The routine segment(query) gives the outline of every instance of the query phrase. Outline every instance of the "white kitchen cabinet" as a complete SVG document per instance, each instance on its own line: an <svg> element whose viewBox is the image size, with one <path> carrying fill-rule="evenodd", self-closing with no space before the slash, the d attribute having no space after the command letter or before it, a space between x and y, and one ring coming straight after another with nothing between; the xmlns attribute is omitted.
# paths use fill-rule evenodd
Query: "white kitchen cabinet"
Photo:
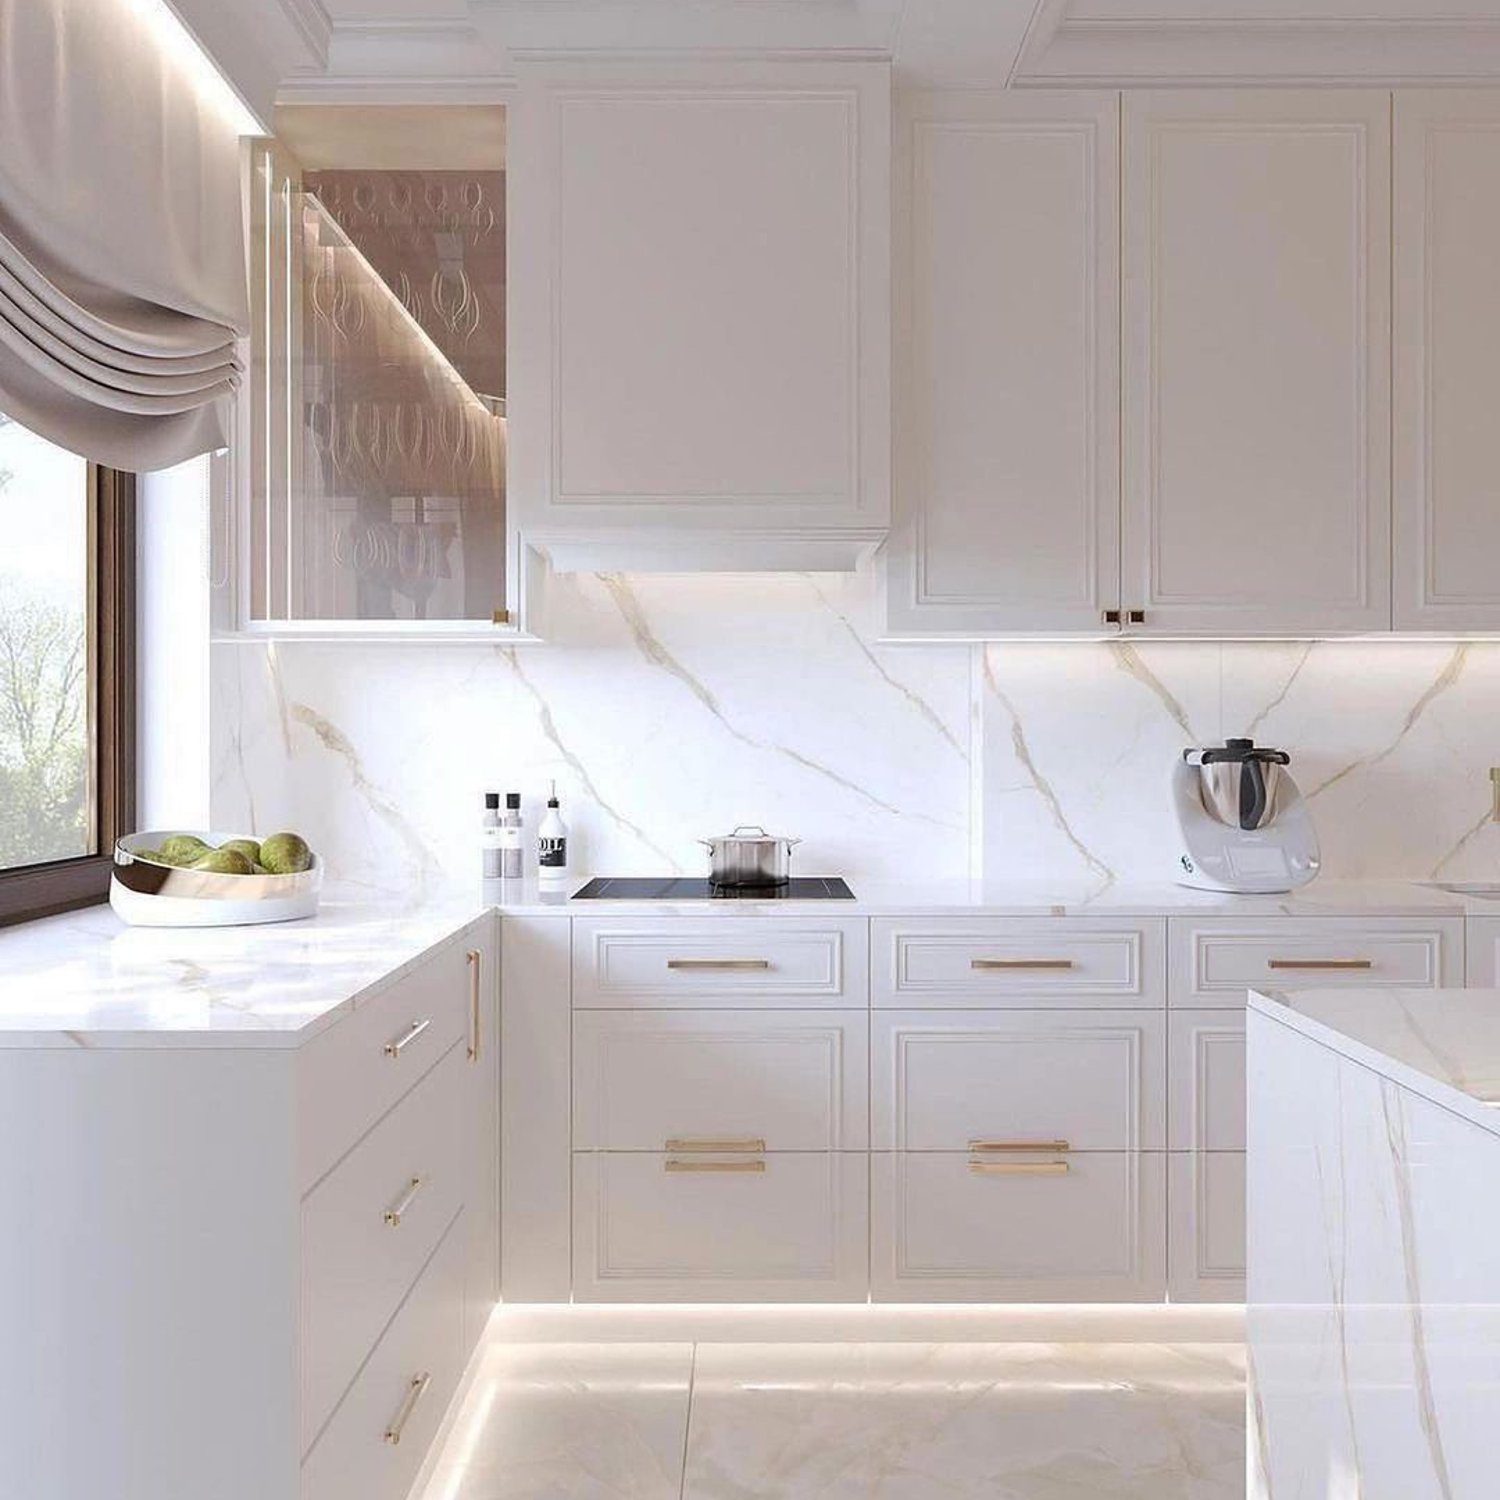
<svg viewBox="0 0 1500 1500"><path fill-rule="evenodd" d="M1386 630L1390 627L1389 95L1381 91L1127 92L1123 107L1123 507L1121 593L1128 629L1141 633L1189 634L1328 633Z"/></svg>
<svg viewBox="0 0 1500 1500"><path fill-rule="evenodd" d="M893 635L1100 631L1105 611L1119 607L1119 261L1118 94L913 93L899 107L896 161L897 522L888 553L888 628Z"/></svg>
<svg viewBox="0 0 1500 1500"><path fill-rule="evenodd" d="M863 1301L868 1285L868 1153L852 1152L693 1153L579 1152L574 1161L574 1297L581 1301Z"/></svg>
<svg viewBox="0 0 1500 1500"><path fill-rule="evenodd" d="M578 918L573 921L573 1003L577 1008L732 1007L749 1008L865 1005L868 991L867 921L833 916L770 921L756 917L711 916L700 918Z"/></svg>
<svg viewBox="0 0 1500 1500"><path fill-rule="evenodd" d="M877 1007L1074 1007L1078 1008L1159 1007L1165 1004L1166 922L1162 919L964 917L960 918L876 918L870 923L872 1003Z"/></svg>
<svg viewBox="0 0 1500 1500"><path fill-rule="evenodd" d="M871 1157L871 1287L876 1301L1159 1301L1165 1290L1165 1152L1102 1152L992 1159L963 1152L876 1152Z"/></svg>
<svg viewBox="0 0 1500 1500"><path fill-rule="evenodd" d="M1071 1151L1162 1149L1166 1146L1166 1039L1163 1013L1144 1011L939 1011L876 1011L872 1017L872 1146L879 1151L969 1151L1005 1155L1029 1143L1058 1144Z"/></svg>
<svg viewBox="0 0 1500 1500"><path fill-rule="evenodd" d="M1500 628L1500 580L1494 562L1500 554L1500 426L1494 421L1494 393L1500 385L1500 283L1494 273L1494 246L1500 239L1500 94L1488 91L1398 92L1395 98L1394 226L1394 513L1395 533L1394 624L1398 630L1492 631Z"/></svg>
<svg viewBox="0 0 1500 1500"><path fill-rule="evenodd" d="M862 1010L837 1012L683 1011L579 1011L574 1022L573 1146L581 1150L671 1151L708 1143L774 1151L863 1150L868 1142L868 1012Z"/></svg>
<svg viewBox="0 0 1500 1500"><path fill-rule="evenodd" d="M683 567L695 538L736 538L720 565L754 566L765 543L797 537L872 544L889 524L890 76L883 63L726 62L713 64L528 64L511 115L511 487L523 530L562 566L595 566L625 557L644 567L653 537Z"/></svg>
<svg viewBox="0 0 1500 1500"><path fill-rule="evenodd" d="M491 1038L496 986L494 916L483 916L333 1010L309 1040L276 1028L216 1035L207 1020L187 1042L100 1032L89 1044L0 1048L0 1137L16 1146L0 1156L4 1200L26 1205L0 1244L5 1282L23 1292L7 1304L8 1369L0 1378L0 1435L8 1456L4 1492L31 1497L106 1496L119 1500L205 1495L227 1500L403 1500L449 1405L494 1299L497 1153ZM89 1411L87 1442L52 1441L79 1408Z"/></svg>
<svg viewBox="0 0 1500 1500"><path fill-rule="evenodd" d="M1243 1011L1249 988L1292 989L1316 987L1434 988L1464 983L1464 919L1460 917L1409 917L1293 917L1221 919L1177 918L1171 919L1169 1000L1173 1007L1221 1006Z"/></svg>
<svg viewBox="0 0 1500 1500"><path fill-rule="evenodd" d="M1246 1122L1244 1009L1173 1010L1169 1017L1169 1089L1168 1240L1169 1296L1176 1301L1240 1301L1244 1298L1245 1226L1244 1198Z"/></svg>
<svg viewBox="0 0 1500 1500"><path fill-rule="evenodd" d="M1246 1153L1242 1151L1170 1152L1168 1189L1169 1203L1168 1292L1170 1300L1184 1302L1241 1302L1245 1300L1246 1254Z"/></svg>
<svg viewBox="0 0 1500 1500"><path fill-rule="evenodd" d="M1491 988L1500 985L1500 915L1492 917L1470 916L1466 922L1467 986L1477 988Z"/></svg>

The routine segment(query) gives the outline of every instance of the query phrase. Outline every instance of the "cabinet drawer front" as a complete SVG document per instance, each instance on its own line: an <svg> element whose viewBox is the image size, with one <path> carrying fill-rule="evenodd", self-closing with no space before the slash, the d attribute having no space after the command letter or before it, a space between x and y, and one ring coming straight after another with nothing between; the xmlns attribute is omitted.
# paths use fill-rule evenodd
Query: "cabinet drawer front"
<svg viewBox="0 0 1500 1500"><path fill-rule="evenodd" d="M866 923L860 919L769 920L762 918L711 917L699 919L615 921L582 918L573 922L574 1002L576 1008L734 1005L767 1007L807 1005L810 1001L862 1006L867 1003Z"/></svg>
<svg viewBox="0 0 1500 1500"><path fill-rule="evenodd" d="M319 1430L463 1202L462 1167L465 1147L460 1114L469 1065L462 1045L454 1045L443 1059L309 1195L302 1206L303 1254L301 1296L302 1438L304 1449Z"/></svg>
<svg viewBox="0 0 1500 1500"><path fill-rule="evenodd" d="M460 1214L302 1465L301 1500L405 1500L463 1372L463 1281L464 1223Z"/></svg>
<svg viewBox="0 0 1500 1500"><path fill-rule="evenodd" d="M1165 1147L1166 1054L1164 1016L1157 1012L1123 1010L1117 1012L1017 1011L955 1014L918 1011L875 1013L872 1019L872 1134L876 1150L963 1151L989 1144L993 1150L1033 1142L1065 1142L1074 1152Z"/></svg>
<svg viewBox="0 0 1500 1500"><path fill-rule="evenodd" d="M1171 1210L1169 1264L1170 1296L1177 1301L1243 1301L1245 1297L1246 1256L1246 1156L1242 1151L1174 1152L1170 1157L1169 1189Z"/></svg>
<svg viewBox="0 0 1500 1500"><path fill-rule="evenodd" d="M1244 1006L1247 990L1346 987L1432 987L1461 982L1463 959L1463 918L1384 918L1375 923L1361 918L1290 918L1271 922L1195 922L1177 918L1172 924L1172 1004Z"/></svg>
<svg viewBox="0 0 1500 1500"><path fill-rule="evenodd" d="M681 1149L669 1143L767 1150L821 1151L864 1148L867 1136L868 1012L721 1011L594 1011L574 1015L573 1145L579 1149L658 1151Z"/></svg>
<svg viewBox="0 0 1500 1500"><path fill-rule="evenodd" d="M1093 1153L1069 1158L1065 1175L1034 1175L1015 1172L1022 1162L979 1162L967 1153L876 1153L872 1158L872 1285L879 1300L1153 1300L1162 1297L1165 1281L1165 1153Z"/></svg>
<svg viewBox="0 0 1500 1500"><path fill-rule="evenodd" d="M1165 937L1163 921L1118 923L1104 919L967 919L919 926L898 920L875 920L871 937L877 957L873 1002L878 1006L1158 1006L1164 1005L1163 956Z"/></svg>
<svg viewBox="0 0 1500 1500"><path fill-rule="evenodd" d="M1172 1012L1169 1027L1169 1145L1172 1150L1243 1151L1246 1143L1245 1026L1244 1013L1220 1009Z"/></svg>
<svg viewBox="0 0 1500 1500"><path fill-rule="evenodd" d="M862 1152L769 1154L761 1157L668 1156L656 1153L578 1153L574 1161L574 1296L583 1301L862 1300L867 1292L868 1156Z"/></svg>
<svg viewBox="0 0 1500 1500"><path fill-rule="evenodd" d="M307 1045L298 1058L299 1174L303 1192L315 1184L374 1122L415 1085L455 1042L466 1040L471 1023L471 987L475 973L468 956L471 946L461 937L438 948L420 964Z"/></svg>

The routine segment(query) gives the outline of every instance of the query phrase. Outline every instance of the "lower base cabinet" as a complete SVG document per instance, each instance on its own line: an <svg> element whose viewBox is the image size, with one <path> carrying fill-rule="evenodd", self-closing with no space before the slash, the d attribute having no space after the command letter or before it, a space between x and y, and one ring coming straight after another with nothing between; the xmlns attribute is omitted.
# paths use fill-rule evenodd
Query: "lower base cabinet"
<svg viewBox="0 0 1500 1500"><path fill-rule="evenodd" d="M1076 1152L1064 1159L991 1162L952 1151L927 1153L875 1153L872 1158L872 1292L880 1301L1155 1301L1164 1296L1166 1276L1165 1155L1158 1152Z"/></svg>
<svg viewBox="0 0 1500 1500"><path fill-rule="evenodd" d="M1246 1258L1246 1157L1243 1151L1172 1152L1170 1159L1168 1192L1170 1205L1169 1296L1176 1302L1242 1302L1245 1298Z"/></svg>
<svg viewBox="0 0 1500 1500"><path fill-rule="evenodd" d="M868 1287L868 1156L862 1152L776 1152L740 1155L575 1152L573 1175L574 1298L580 1301L862 1301Z"/></svg>
<svg viewBox="0 0 1500 1500"><path fill-rule="evenodd" d="M465 1262L468 1249L468 1224L459 1213L302 1466L301 1500L348 1500L352 1497L405 1497L432 1442L463 1373L468 1347L465 1338Z"/></svg>

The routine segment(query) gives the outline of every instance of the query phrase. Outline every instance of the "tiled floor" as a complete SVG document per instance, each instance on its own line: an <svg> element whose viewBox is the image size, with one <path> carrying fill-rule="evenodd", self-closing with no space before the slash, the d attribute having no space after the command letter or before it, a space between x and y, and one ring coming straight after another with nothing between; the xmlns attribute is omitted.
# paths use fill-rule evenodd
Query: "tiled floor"
<svg viewBox="0 0 1500 1500"><path fill-rule="evenodd" d="M1242 1500L1244 1493L1244 1353L1238 1344L1086 1343L633 1343L515 1344L492 1337L423 1500Z"/></svg>

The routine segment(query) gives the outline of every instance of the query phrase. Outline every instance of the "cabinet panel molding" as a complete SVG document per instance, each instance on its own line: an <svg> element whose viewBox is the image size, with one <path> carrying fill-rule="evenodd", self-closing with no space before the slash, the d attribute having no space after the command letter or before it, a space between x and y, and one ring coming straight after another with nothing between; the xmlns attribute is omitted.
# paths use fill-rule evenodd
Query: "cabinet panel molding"
<svg viewBox="0 0 1500 1500"><path fill-rule="evenodd" d="M1118 607L1118 212L1118 96L1114 94L918 94L904 98L899 114L896 163L898 201L896 342L900 357L895 419L899 505L887 576L891 633L960 635L1019 630L1098 633L1106 609Z"/></svg>
<svg viewBox="0 0 1500 1500"><path fill-rule="evenodd" d="M1127 93L1124 103L1123 603L1145 612L1137 633L1235 634L1378 631L1390 625L1389 158L1390 96L1382 91Z"/></svg>
<svg viewBox="0 0 1500 1500"><path fill-rule="evenodd" d="M1500 546L1500 429L1494 419L1494 393L1500 385L1500 285L1494 273L1494 247L1500 236L1500 98L1490 91L1399 92L1395 98L1394 317L1395 627L1400 630L1500 630L1500 583L1494 563Z"/></svg>

